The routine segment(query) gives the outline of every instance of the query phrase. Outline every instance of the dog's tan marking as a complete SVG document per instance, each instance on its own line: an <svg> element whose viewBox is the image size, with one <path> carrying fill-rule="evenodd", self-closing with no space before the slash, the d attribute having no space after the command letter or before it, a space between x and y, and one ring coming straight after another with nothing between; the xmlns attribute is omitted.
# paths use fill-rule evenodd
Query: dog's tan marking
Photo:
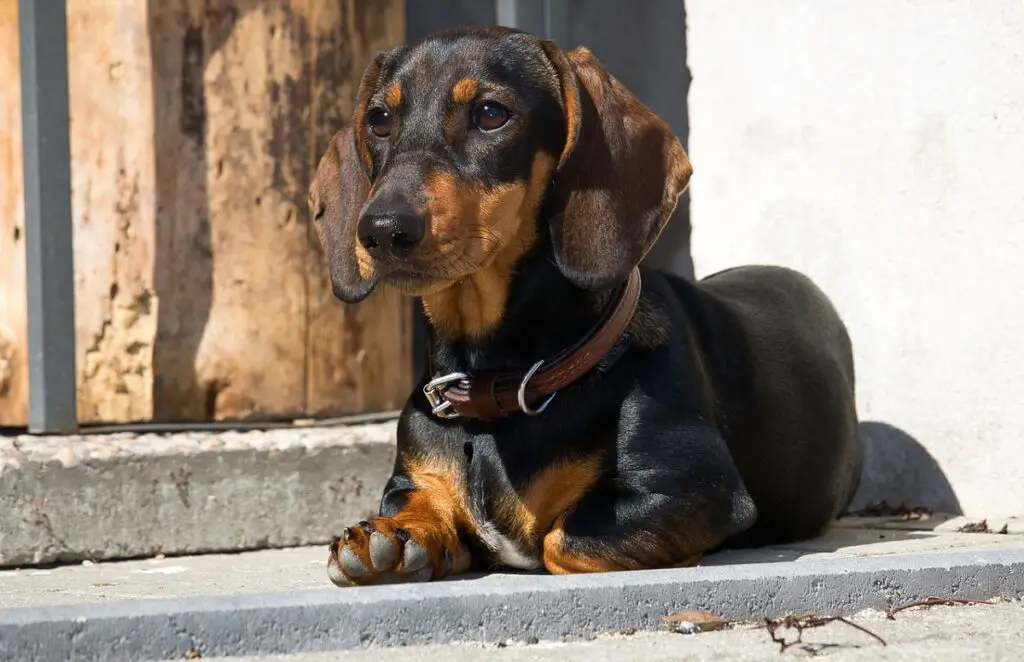
<svg viewBox="0 0 1024 662"><path fill-rule="evenodd" d="M451 89L452 99L455 104L468 104L475 98L478 88L478 84L477 80L469 78L465 78L456 82Z"/></svg>
<svg viewBox="0 0 1024 662"><path fill-rule="evenodd" d="M391 109L396 109L401 105L402 99L402 90L400 84L396 82L389 85L385 91L385 101Z"/></svg>
<svg viewBox="0 0 1024 662"><path fill-rule="evenodd" d="M579 500L595 483L600 474L601 458L595 455L586 458L560 461L544 469L531 479L527 486L520 492L507 495L498 503L496 518L507 531L527 549L539 550L544 536L549 531L560 516L572 509Z"/></svg>
<svg viewBox="0 0 1024 662"><path fill-rule="evenodd" d="M506 184L485 190L458 180L450 174L439 171L428 177L426 187L431 237L442 254L437 258L450 266L449 285L422 297L425 311L432 324L450 336L479 337L493 329L504 315L513 265L536 241L538 207L555 161L543 152L535 156L529 181Z"/></svg>

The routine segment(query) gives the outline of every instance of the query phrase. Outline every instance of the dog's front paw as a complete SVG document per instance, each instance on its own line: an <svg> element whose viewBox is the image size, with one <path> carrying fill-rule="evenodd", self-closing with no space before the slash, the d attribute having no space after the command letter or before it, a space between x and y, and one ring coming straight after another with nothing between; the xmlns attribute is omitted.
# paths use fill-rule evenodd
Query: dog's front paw
<svg viewBox="0 0 1024 662"><path fill-rule="evenodd" d="M365 585L407 582L418 582L439 579L449 573L465 553L456 540L446 546L445 536L403 528L392 519L382 517L360 523L356 526L345 529L341 537L331 545L327 567L329 579L337 586Z"/></svg>

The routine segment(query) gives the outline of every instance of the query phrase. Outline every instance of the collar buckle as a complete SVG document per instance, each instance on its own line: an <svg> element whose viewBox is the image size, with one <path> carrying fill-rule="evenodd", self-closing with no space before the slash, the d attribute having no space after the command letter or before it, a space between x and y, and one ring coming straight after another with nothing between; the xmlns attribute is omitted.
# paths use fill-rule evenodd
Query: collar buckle
<svg viewBox="0 0 1024 662"><path fill-rule="evenodd" d="M454 372L432 379L423 388L424 395L431 407L432 414L440 418L447 419L459 418L460 414L452 407L452 403L444 396L448 385L458 381L468 380L469 374L461 372Z"/></svg>

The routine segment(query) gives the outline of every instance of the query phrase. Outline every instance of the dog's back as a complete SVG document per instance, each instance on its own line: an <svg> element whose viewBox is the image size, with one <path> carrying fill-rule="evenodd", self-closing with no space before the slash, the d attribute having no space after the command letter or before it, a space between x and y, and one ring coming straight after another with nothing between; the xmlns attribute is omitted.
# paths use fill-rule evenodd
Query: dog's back
<svg viewBox="0 0 1024 662"><path fill-rule="evenodd" d="M701 352L716 401L717 422L759 512L756 525L728 543L737 546L778 542L814 536L847 507L859 483L862 455L855 404L855 378L851 342L845 326L829 299L809 278L794 270L773 266L743 266L715 273L694 284L669 276L669 280L682 301L692 333Z"/></svg>

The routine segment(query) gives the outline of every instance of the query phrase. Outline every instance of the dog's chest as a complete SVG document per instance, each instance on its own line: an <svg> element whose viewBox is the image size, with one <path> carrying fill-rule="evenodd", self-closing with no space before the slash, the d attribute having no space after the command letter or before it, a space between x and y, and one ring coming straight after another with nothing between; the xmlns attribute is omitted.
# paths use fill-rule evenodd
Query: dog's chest
<svg viewBox="0 0 1024 662"><path fill-rule="evenodd" d="M507 506L517 501L517 496L504 468L492 458L479 457L469 465L470 505L479 541L489 550L495 563L519 569L535 569L541 565L540 555L531 541L523 539L523 532L514 530Z"/></svg>
<svg viewBox="0 0 1024 662"><path fill-rule="evenodd" d="M500 530L496 522L486 520L478 523L481 541L491 552L495 561L501 564L518 569L531 570L540 566L540 560L536 553L524 553L521 543L517 542Z"/></svg>

